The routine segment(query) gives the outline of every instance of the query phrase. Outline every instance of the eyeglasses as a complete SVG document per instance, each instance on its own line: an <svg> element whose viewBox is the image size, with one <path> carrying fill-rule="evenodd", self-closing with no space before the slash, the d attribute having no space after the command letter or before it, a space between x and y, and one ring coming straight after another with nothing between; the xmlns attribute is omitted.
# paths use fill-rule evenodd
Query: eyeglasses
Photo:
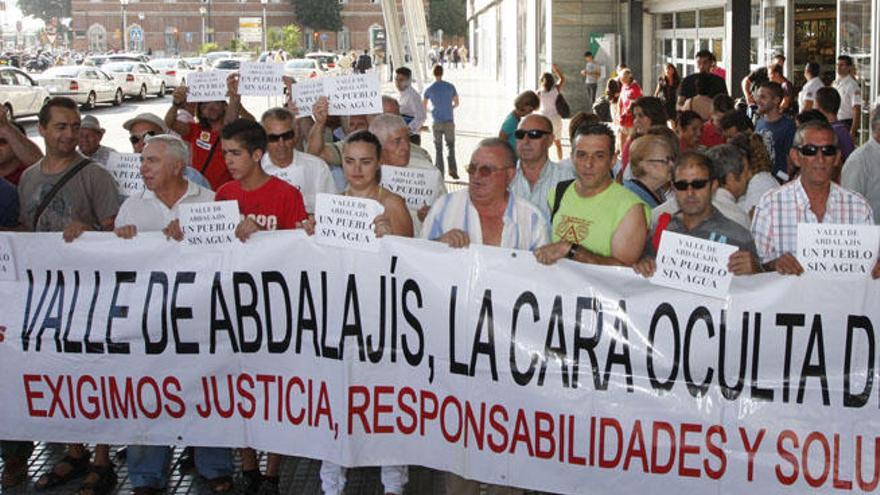
<svg viewBox="0 0 880 495"><path fill-rule="evenodd" d="M838 151L838 147L835 145L827 145L819 146L811 144L804 145L794 147L803 155L806 156L816 156L819 151L825 156L832 156L836 155Z"/></svg>
<svg viewBox="0 0 880 495"><path fill-rule="evenodd" d="M494 167L487 165L478 165L471 162L466 169L469 175L476 175L480 177L485 178L490 176L494 173L511 167Z"/></svg>
<svg viewBox="0 0 880 495"><path fill-rule="evenodd" d="M267 134L268 142L274 143L282 140L286 141L291 140L295 137L295 130L291 130L280 134Z"/></svg>
<svg viewBox="0 0 880 495"><path fill-rule="evenodd" d="M522 140L527 136L531 139L539 139L546 135L551 134L551 132L537 129L527 130L523 129L519 129L515 131L514 135L517 140Z"/></svg>
<svg viewBox="0 0 880 495"><path fill-rule="evenodd" d="M156 135L158 134L154 131L148 131L143 134L139 136L137 135L130 135L129 140L131 144L136 144L147 137L151 137Z"/></svg>
<svg viewBox="0 0 880 495"><path fill-rule="evenodd" d="M690 182L683 180L676 181L672 183L673 187L678 191L686 191L690 187L696 190L704 189L709 183L711 179L698 179Z"/></svg>

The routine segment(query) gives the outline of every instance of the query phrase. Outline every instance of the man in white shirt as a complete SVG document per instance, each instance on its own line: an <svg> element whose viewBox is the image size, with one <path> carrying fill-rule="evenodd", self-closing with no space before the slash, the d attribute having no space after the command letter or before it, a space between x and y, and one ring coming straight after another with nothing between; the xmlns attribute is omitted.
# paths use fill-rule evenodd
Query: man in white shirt
<svg viewBox="0 0 880 495"><path fill-rule="evenodd" d="M856 192L865 197L871 206L873 211L875 224L880 226L880 105L873 110L870 121L872 137L850 155L843 168L841 176L841 186Z"/></svg>
<svg viewBox="0 0 880 495"><path fill-rule="evenodd" d="M412 86L412 73L410 69L406 67L400 67L395 70L395 84L400 94L399 98L400 114L407 123L409 130L409 138L412 143L417 145L421 145L421 129L426 119L426 111L422 103L421 95Z"/></svg>
<svg viewBox="0 0 880 495"><path fill-rule="evenodd" d="M550 209L548 201L548 194L550 190L555 188L559 181L575 179L574 168L560 165L549 159L549 150L554 141L552 122L545 116L537 114L531 114L520 120L519 128L515 131L516 143L516 151L519 158L515 176L510 186L511 193L530 202L540 210L549 222L550 214Z"/></svg>
<svg viewBox="0 0 880 495"><path fill-rule="evenodd" d="M815 108L815 101L816 93L820 88L824 87L824 83L820 77L820 65L815 62L810 62L805 65L804 74L807 81L802 88L798 96L798 107L801 112Z"/></svg>
<svg viewBox="0 0 880 495"><path fill-rule="evenodd" d="M310 214L314 213L316 194L321 193L334 194L338 192L326 162L319 157L297 150L298 138L295 131L293 114L285 108L276 107L268 110L261 116L261 123L267 134L267 151L261 159L261 166L267 174L277 177L298 188L303 195L306 211Z"/></svg>
<svg viewBox="0 0 880 495"><path fill-rule="evenodd" d="M833 83L833 87L838 90L841 97L841 104L838 114L838 119L849 129L854 142L858 144L858 131L860 126L861 116L861 110L863 103L860 84L852 76L854 68L854 60L848 55L840 55L837 59L836 69L837 71L837 77Z"/></svg>

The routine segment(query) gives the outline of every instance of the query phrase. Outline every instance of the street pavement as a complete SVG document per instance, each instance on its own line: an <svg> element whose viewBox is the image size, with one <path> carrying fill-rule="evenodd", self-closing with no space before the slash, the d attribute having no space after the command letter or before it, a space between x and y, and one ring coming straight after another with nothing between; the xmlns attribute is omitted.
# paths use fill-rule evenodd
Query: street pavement
<svg viewBox="0 0 880 495"><path fill-rule="evenodd" d="M460 181L453 181L447 176L451 190L466 186L466 169L471 153L481 139L497 135L504 117L512 110L512 101L503 94L496 81L490 79L474 68L447 69L446 80L456 85L460 98L460 107L455 111L456 127L456 158L459 165ZM122 152L131 152L128 134L121 126L125 121L141 112L151 112L163 118L171 102L169 95L163 98L150 98L143 102L129 100L119 107L103 106L84 112L96 116L107 131L101 143ZM320 465L318 461L291 457L284 460L281 472L282 495L317 495L321 493L318 473ZM40 444L30 460L31 479L24 485L0 493L14 495L38 493L33 488L33 481L63 457L63 446L51 444ZM412 465L405 495L444 495L443 478L437 471ZM349 471L346 495L383 495L377 467L353 469ZM167 493L179 495L209 493L206 483L191 473L179 473L177 468L181 451L177 448L172 463L172 475L169 481ZM283 103L282 98L244 97L243 105L258 118L266 109ZM131 490L124 461L120 458L117 462L120 481L116 493L128 494ZM24 125L29 136L42 147L43 143L39 135L35 117L18 120ZM78 485L76 481L67 486L39 493L50 495L72 494ZM429 129L422 132L423 147L434 157L432 137ZM397 94L392 84L385 82L382 92L392 95Z"/></svg>

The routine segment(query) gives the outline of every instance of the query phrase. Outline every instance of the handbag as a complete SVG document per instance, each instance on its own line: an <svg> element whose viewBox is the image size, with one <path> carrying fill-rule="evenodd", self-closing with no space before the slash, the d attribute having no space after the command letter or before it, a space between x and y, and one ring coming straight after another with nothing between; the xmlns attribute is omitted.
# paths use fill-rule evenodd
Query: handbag
<svg viewBox="0 0 880 495"><path fill-rule="evenodd" d="M564 119L570 118L571 114L571 110L568 103L560 91L557 96L555 103L556 110L559 115Z"/></svg>

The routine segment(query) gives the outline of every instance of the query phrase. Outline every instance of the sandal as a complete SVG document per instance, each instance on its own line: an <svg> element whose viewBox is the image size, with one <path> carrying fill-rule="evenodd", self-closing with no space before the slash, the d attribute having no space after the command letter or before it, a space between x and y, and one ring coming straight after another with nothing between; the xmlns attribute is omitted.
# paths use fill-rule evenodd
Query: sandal
<svg viewBox="0 0 880 495"><path fill-rule="evenodd" d="M92 465L89 470L89 473L76 493L76 495L109 495L117 485L118 479L114 469L114 464L106 466L96 466Z"/></svg>
<svg viewBox="0 0 880 495"><path fill-rule="evenodd" d="M207 484L209 489L211 493L229 493L233 491L234 485L233 480L231 476L219 476L221 477L214 478L207 480Z"/></svg>
<svg viewBox="0 0 880 495"><path fill-rule="evenodd" d="M90 454L87 450L85 455L79 458L72 457L67 455L52 468L52 470L40 476L40 477L33 486L38 492L56 487L83 476L88 472L90 464ZM58 468L65 465L69 466L69 470L62 474L55 472Z"/></svg>
<svg viewBox="0 0 880 495"><path fill-rule="evenodd" d="M16 457L9 457L5 462L2 474L0 478L0 486L4 489L11 488L20 484L26 480L28 475L28 468L27 459Z"/></svg>

